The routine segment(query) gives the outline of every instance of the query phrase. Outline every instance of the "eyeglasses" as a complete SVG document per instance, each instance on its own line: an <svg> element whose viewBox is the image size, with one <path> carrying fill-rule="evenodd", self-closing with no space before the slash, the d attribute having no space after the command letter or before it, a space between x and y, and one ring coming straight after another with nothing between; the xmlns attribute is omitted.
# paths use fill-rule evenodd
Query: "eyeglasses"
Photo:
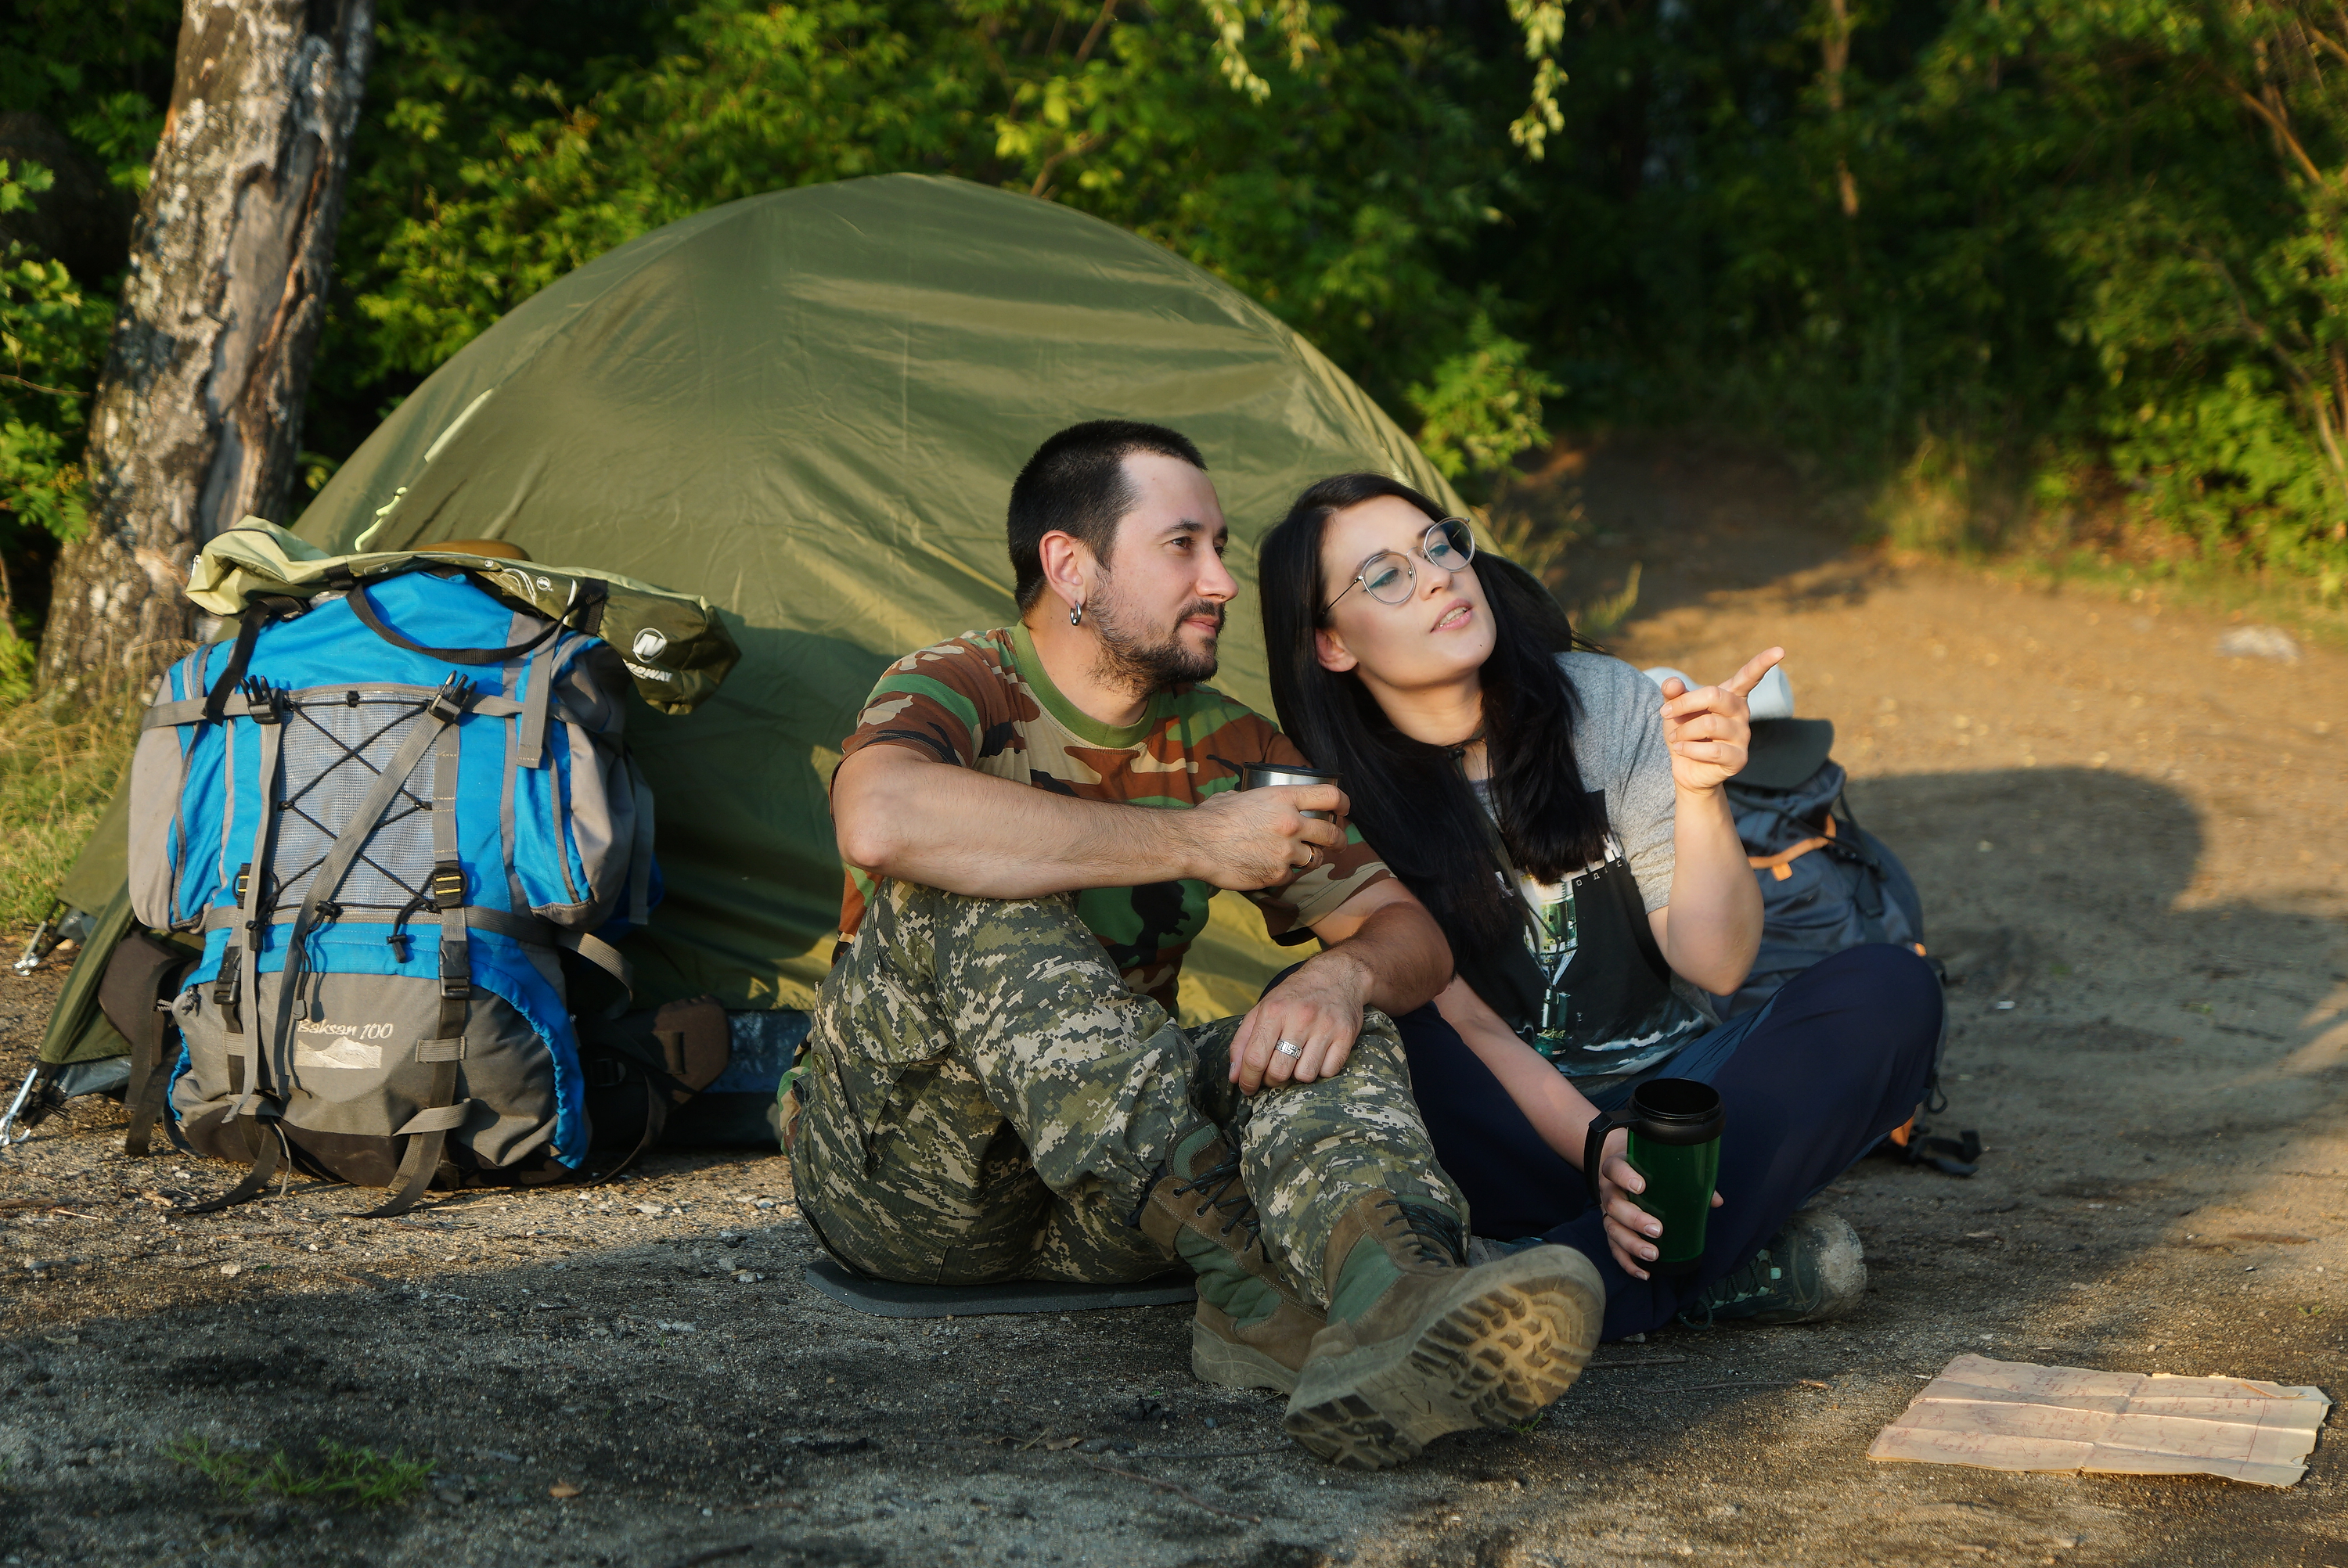
<svg viewBox="0 0 2348 1568"><path fill-rule="evenodd" d="M1322 608L1323 618L1357 585L1380 604L1398 605L1407 602L1416 591L1416 570L1407 554L1384 549L1365 559L1347 588ZM1438 570L1454 573L1469 566L1477 549L1469 524L1464 518L1451 518L1434 522L1426 530L1416 553Z"/></svg>

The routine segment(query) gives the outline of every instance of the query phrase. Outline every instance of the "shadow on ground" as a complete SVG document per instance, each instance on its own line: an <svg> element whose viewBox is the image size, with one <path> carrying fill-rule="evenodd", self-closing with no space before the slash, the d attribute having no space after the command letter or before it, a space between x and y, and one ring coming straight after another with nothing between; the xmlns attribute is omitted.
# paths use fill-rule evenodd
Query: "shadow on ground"
<svg viewBox="0 0 2348 1568"><path fill-rule="evenodd" d="M2037 769L1876 779L1853 789L1859 815L1905 856L1927 891L1932 940L1953 971L1942 1126L1979 1128L1991 1150L1971 1182L1870 1160L1828 1190L1868 1240L1873 1288L1858 1317L1821 1327L1672 1332L1615 1348L1534 1430L1451 1439L1420 1462L1378 1477L1326 1471L1280 1436L1278 1401L1192 1383L1182 1309L913 1324L857 1316L798 1284L810 1245L776 1157L670 1156L619 1188L458 1194L405 1222L347 1222L348 1190L310 1190L209 1219L165 1220L161 1205L225 1188L225 1168L120 1157L115 1112L87 1104L1 1160L0 1557L31 1563L703 1563L1521 1564L1630 1561L2341 1563L2343 1464L2328 1437L2299 1488L2269 1493L2212 1481L2024 1476L1868 1462L1871 1437L1955 1353L2120 1368L2235 1374L2343 1389L2342 1210L2348 1209L2348 971L2335 922L2250 906L2180 908L2204 836L2191 804L2168 787L2096 770ZM159 1451L181 1435L308 1456L319 1439L434 1457L438 1474L421 1499L372 1513L219 1491ZM20 1011L4 1060L21 1063L33 1040Z"/></svg>

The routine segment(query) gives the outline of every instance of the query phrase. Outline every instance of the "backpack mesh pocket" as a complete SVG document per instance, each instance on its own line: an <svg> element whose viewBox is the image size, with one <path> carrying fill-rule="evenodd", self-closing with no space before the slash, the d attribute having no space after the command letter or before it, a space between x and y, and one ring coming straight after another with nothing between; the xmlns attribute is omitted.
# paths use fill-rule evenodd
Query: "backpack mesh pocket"
<svg viewBox="0 0 2348 1568"><path fill-rule="evenodd" d="M355 704L343 692L300 692L287 712L283 755L284 804L278 820L273 866L274 899L282 906L299 904L335 843L421 716L417 697L360 693ZM429 750L417 762L346 875L334 900L343 908L397 911L425 890L434 864L431 817L437 759Z"/></svg>

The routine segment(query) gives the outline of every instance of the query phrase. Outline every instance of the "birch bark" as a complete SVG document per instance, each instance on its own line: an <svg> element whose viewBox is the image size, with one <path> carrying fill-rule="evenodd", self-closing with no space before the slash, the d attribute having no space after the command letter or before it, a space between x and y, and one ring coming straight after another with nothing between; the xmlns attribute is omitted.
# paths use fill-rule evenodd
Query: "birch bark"
<svg viewBox="0 0 2348 1568"><path fill-rule="evenodd" d="M187 650L193 613L179 590L201 543L250 513L283 519L297 467L301 415L319 332L373 31L373 0L185 0L170 105L134 231L129 268L93 412L88 454L92 528L60 556L40 658L45 688L70 694L124 673L138 681Z"/></svg>

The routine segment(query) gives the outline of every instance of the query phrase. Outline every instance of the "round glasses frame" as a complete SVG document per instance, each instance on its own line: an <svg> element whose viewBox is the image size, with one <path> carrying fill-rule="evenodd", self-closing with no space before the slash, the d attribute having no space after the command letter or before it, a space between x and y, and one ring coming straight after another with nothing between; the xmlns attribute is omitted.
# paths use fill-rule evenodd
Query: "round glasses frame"
<svg viewBox="0 0 2348 1568"><path fill-rule="evenodd" d="M1416 569L1406 553L1383 549L1366 559L1345 589L1322 607L1323 618L1357 586L1375 601L1394 607L1407 602L1416 592ZM1471 564L1477 549L1472 528L1467 519L1454 517L1435 521L1426 531L1416 552L1437 570L1455 572ZM1386 562L1400 562L1400 571L1395 573Z"/></svg>

